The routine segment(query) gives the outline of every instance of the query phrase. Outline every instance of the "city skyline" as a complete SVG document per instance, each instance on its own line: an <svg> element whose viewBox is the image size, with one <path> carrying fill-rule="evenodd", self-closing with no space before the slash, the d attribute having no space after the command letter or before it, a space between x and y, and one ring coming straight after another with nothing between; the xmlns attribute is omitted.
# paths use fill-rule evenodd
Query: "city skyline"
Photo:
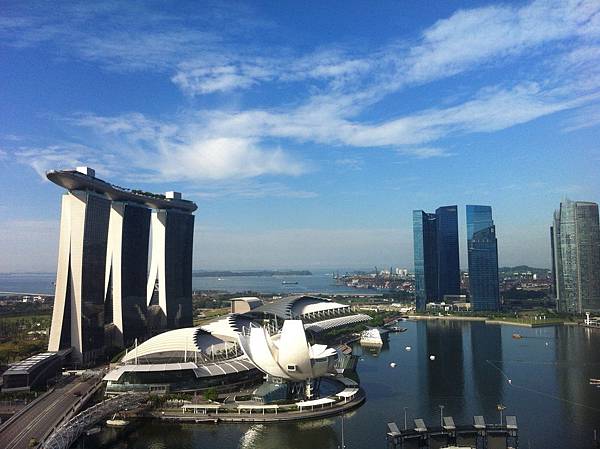
<svg viewBox="0 0 600 449"><path fill-rule="evenodd" d="M457 205L443 206L436 209L435 213L427 213L421 210L413 210L413 228L415 285L416 309L424 312L427 302L440 302L445 300L445 295L460 295L460 268L459 257L458 216Z"/></svg>
<svg viewBox="0 0 600 449"><path fill-rule="evenodd" d="M423 10L418 2L382 2L376 9L358 2L305 7L273 8L266 4L180 3L159 9L156 5L109 2L98 5L8 3L0 14L0 47L6 62L0 76L0 168L4 176L0 180L0 272L54 271L58 253L59 217L58 190L43 180L45 169L93 165L100 177L147 191L180 190L201 206L195 224L193 268L364 268L376 265L412 267L411 210L434 210L437 204L490 204L494 209L500 265L550 267L549 216L564 197L599 202L600 182L595 169L600 161L598 130L600 123L599 16L596 3L545 2L503 3L487 1L445 4ZM461 268L467 268L465 217L459 213Z"/></svg>

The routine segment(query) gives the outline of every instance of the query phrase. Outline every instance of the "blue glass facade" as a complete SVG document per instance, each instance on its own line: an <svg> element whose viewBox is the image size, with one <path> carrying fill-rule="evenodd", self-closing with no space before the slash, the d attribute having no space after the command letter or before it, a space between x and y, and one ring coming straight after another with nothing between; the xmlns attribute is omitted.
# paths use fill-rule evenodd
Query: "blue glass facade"
<svg viewBox="0 0 600 449"><path fill-rule="evenodd" d="M494 311L500 309L499 287L497 242L492 215L492 210L490 206L466 205L469 278L471 303L473 311Z"/></svg>
<svg viewBox="0 0 600 449"><path fill-rule="evenodd" d="M459 249L457 206L445 206L437 209L435 213L427 213L421 210L413 210L414 258L415 272L416 306L418 311L424 311L427 302L442 300L445 295L459 295L460 289Z"/></svg>
<svg viewBox="0 0 600 449"><path fill-rule="evenodd" d="M415 272L415 283L416 307L418 311L424 311L427 301L437 299L438 294L437 289L437 238L436 219L435 214L429 214L419 210L414 210L413 215L414 258Z"/></svg>
<svg viewBox="0 0 600 449"><path fill-rule="evenodd" d="M438 296L440 300L446 295L460 295L460 276L459 253L458 218L457 205L440 207L436 210L437 224L437 247L438 269Z"/></svg>

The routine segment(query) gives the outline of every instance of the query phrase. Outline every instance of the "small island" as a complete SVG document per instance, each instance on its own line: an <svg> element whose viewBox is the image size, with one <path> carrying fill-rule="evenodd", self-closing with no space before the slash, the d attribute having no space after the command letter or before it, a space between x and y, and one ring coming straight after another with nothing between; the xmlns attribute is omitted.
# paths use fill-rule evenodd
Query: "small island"
<svg viewBox="0 0 600 449"><path fill-rule="evenodd" d="M263 270L241 271L209 271L199 270L193 272L193 277L236 277L240 276L253 277L262 277L285 276L309 276L313 274L307 270Z"/></svg>

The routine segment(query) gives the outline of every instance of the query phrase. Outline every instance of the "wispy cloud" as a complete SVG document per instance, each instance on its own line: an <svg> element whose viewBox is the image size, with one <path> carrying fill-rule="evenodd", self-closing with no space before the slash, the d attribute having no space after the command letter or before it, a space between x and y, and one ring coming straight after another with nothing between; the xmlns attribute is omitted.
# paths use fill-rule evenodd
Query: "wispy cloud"
<svg viewBox="0 0 600 449"><path fill-rule="evenodd" d="M587 128L591 128L600 126L600 105L594 105L576 110L565 122L564 131L571 132Z"/></svg>
<svg viewBox="0 0 600 449"><path fill-rule="evenodd" d="M187 193L190 197L202 199L217 199L225 197L256 198L283 198L306 199L316 198L319 195L315 192L306 190L295 190L281 183L271 182L263 182L259 183L246 181L242 183L228 184L221 184L210 187L206 186L203 190L195 191L191 191Z"/></svg>
<svg viewBox="0 0 600 449"><path fill-rule="evenodd" d="M137 170L141 174L149 176L153 182L169 181L204 182L210 180L243 179L269 175L297 176L308 170L308 166L278 147L269 148L259 147L252 137L217 137L201 132L197 124L173 124L151 120L140 114L132 114L114 117L103 117L87 114L68 118L68 123L91 131L90 139L96 143L95 147L69 144L30 148L21 146L15 153L20 160L29 164L42 175L49 168L59 166L71 167L85 163L95 165L98 169L119 173L124 165Z"/></svg>
<svg viewBox="0 0 600 449"><path fill-rule="evenodd" d="M0 34L3 44L23 47L43 44L55 47L57 54L69 53L111 70L160 72L190 97L303 83L292 99L261 101L261 95L240 107L187 108L176 115L158 120L138 113L104 117L91 113L69 118L68 124L94 132L93 149L72 144L46 146L36 155L22 149L19 154L38 170L57 161L75 162L90 158L111 167L125 162L158 180L196 181L257 178L270 175L296 176L306 172L309 164L292 150L300 144L389 149L410 157L427 158L452 156L439 142L445 138L474 133L491 133L566 110L594 111L600 99L600 5L596 0L568 1L555 0L459 10L427 28L413 38L388 43L378 48L356 49L337 42L299 54L282 45L255 46L248 40L232 39L236 23L244 30L258 31L265 25L251 21L252 11L217 5L186 17L169 15L142 4L62 5L34 13L12 8L0 20ZM387 97L401 98L406 89L478 70L495 70L498 75L493 85L479 85L439 100L438 105L396 113L378 109L378 102ZM580 123L576 117L565 128L572 131L596 123L593 115ZM501 75L505 67L512 67L510 79ZM531 70L520 71L514 67L521 64Z"/></svg>

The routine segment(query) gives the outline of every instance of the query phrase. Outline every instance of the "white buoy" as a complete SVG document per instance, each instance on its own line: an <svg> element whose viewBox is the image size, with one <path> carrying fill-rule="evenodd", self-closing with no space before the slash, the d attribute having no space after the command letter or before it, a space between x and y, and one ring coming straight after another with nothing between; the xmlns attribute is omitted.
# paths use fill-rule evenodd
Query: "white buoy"
<svg viewBox="0 0 600 449"><path fill-rule="evenodd" d="M412 347L411 349L411 346L406 346L405 349L407 351L411 351Z"/></svg>
<svg viewBox="0 0 600 449"><path fill-rule="evenodd" d="M391 368L395 368L396 367L396 363L392 362L391 361L390 366Z"/></svg>
<svg viewBox="0 0 600 449"><path fill-rule="evenodd" d="M434 361L436 357L434 356L436 355L430 355L429 359L432 361Z"/></svg>

